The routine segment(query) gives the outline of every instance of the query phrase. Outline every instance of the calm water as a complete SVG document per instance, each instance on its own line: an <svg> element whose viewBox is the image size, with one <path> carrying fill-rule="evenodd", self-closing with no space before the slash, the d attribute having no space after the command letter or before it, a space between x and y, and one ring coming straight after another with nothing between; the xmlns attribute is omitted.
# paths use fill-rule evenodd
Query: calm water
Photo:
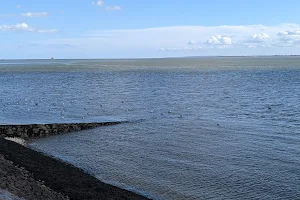
<svg viewBox="0 0 300 200"><path fill-rule="evenodd" d="M150 59L140 60L58 60L52 61L34 60L0 61L0 119L2 123L86 120L127 120L122 124L42 139L31 144L32 147L62 159L84 169L101 180L154 198L171 200L186 199L300 199L300 57L219 58Z"/></svg>

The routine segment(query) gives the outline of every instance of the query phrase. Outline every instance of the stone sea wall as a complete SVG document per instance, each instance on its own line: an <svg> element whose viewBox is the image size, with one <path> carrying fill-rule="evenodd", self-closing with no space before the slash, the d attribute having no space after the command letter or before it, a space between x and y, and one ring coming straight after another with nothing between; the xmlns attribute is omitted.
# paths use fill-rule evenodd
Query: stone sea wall
<svg viewBox="0 0 300 200"><path fill-rule="evenodd" d="M16 137L26 139L34 137L41 137L60 134L61 133L65 133L89 129L101 126L105 126L118 124L121 122L103 122L101 123L75 123L53 124L39 124L17 125L0 125L0 137Z"/></svg>

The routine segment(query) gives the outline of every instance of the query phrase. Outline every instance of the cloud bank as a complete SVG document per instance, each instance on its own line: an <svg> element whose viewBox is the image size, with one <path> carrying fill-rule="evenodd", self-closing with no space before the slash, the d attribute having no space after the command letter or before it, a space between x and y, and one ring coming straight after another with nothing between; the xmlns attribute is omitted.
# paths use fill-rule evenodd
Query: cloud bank
<svg viewBox="0 0 300 200"><path fill-rule="evenodd" d="M47 48L47 52L51 52L51 48L56 53L58 47L66 47L66 44L77 47L63 51L67 48L59 48L66 55L72 55L82 57L91 58L108 57L106 58L143 57L158 57L181 56L203 56L226 55L232 56L239 55L263 55L286 54L300 54L300 25L296 24L282 24L271 26L259 25L231 26L179 26L137 29L107 30L100 30L90 31L83 33L77 37L69 38L68 37L60 38L55 37L42 40L34 40L29 42L32 44L40 44L39 48ZM24 23L8 26L0 26L0 31L38 32L36 33L56 33L57 29L36 29Z"/></svg>
<svg viewBox="0 0 300 200"><path fill-rule="evenodd" d="M285 44L285 46L289 46L298 45L300 44L300 29L295 29L291 30L288 30L279 32L277 35L279 38L282 44Z"/></svg>

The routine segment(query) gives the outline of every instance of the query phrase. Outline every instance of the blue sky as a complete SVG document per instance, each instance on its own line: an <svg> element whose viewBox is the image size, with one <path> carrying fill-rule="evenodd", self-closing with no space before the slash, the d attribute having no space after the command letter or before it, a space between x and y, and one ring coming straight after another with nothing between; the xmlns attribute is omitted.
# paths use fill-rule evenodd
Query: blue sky
<svg viewBox="0 0 300 200"><path fill-rule="evenodd" d="M244 1L240 0L214 1L188 0L154 0L150 1L132 0L62 0L43 1L33 0L12 0L0 2L0 41L1 47L0 58L48 58L52 56L59 58L126 58L182 56L245 55L296 54L300 54L300 19L299 15L300 1L292 0L280 1L260 0Z"/></svg>

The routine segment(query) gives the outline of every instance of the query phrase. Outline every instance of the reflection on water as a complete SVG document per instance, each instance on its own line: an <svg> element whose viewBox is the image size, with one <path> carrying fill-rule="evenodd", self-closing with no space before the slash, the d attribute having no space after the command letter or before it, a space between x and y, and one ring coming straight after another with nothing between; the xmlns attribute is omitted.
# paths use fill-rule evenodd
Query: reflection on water
<svg viewBox="0 0 300 200"><path fill-rule="evenodd" d="M49 121L88 120L102 117L126 120L131 122L109 127L101 127L91 130L46 138L31 144L31 146L70 162L86 170L106 182L160 199L300 199L300 130L300 59L296 57L259 57L257 58L204 58L121 60L12 61L10 65L0 63L0 96L1 121Z"/></svg>

